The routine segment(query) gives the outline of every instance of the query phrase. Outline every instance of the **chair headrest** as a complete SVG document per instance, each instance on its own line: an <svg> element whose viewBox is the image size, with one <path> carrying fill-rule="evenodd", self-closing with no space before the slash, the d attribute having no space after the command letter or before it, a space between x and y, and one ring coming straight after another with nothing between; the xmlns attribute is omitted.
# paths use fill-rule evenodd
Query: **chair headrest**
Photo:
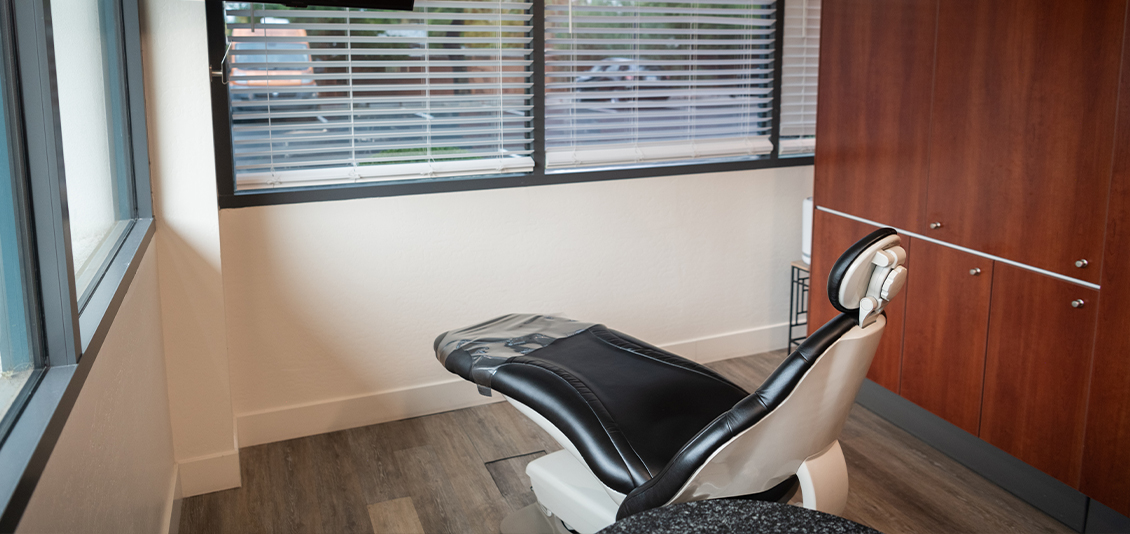
<svg viewBox="0 0 1130 534"><path fill-rule="evenodd" d="M879 314L901 289L905 283L907 271L903 265L906 260L906 251L900 246L901 240L893 228L881 228L869 234L848 248L833 265L828 280L828 296L835 309L847 314L858 314L860 327L868 324Z"/></svg>

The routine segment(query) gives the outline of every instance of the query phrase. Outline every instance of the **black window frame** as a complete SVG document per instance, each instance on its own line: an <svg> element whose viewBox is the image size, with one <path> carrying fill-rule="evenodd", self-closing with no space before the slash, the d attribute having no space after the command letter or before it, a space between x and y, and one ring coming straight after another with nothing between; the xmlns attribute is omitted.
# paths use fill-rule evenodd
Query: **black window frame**
<svg viewBox="0 0 1130 534"><path fill-rule="evenodd" d="M4 41L0 53L7 83L5 105L12 123L8 126L17 194L26 210L29 260L33 265L36 308L32 310L37 356L42 365L24 385L21 404L13 405L10 426L0 439L0 532L15 531L76 401L154 233L143 81L138 0L114 0L123 64L120 80L125 92L118 118L128 127L129 179L134 199L129 224L86 292L78 295L72 257L57 82L52 35L50 0L0 0L0 36Z"/></svg>
<svg viewBox="0 0 1130 534"><path fill-rule="evenodd" d="M654 163L606 168L545 171L545 54L536 52L545 49L545 9L542 0L532 2L532 60L533 150L534 170L526 173L335 184L237 191L234 169L230 101L221 71L227 45L226 39L223 0L206 0L206 16L212 113L218 204L220 209L270 205L517 187L747 170L813 165L815 156L803 154L783 156L779 154L780 108L779 100L774 103L770 139L774 147L770 154L747 159L696 162ZM783 65L785 0L776 0L775 48L773 94L780 96Z"/></svg>

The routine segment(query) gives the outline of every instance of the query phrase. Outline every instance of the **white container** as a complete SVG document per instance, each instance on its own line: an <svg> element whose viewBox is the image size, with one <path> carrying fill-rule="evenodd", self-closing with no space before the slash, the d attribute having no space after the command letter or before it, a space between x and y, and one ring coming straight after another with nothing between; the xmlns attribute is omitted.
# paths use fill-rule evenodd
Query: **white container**
<svg viewBox="0 0 1130 534"><path fill-rule="evenodd" d="M812 197L808 197L802 201L802 232L801 255L802 261L807 264L811 264L812 236L813 212L814 206Z"/></svg>

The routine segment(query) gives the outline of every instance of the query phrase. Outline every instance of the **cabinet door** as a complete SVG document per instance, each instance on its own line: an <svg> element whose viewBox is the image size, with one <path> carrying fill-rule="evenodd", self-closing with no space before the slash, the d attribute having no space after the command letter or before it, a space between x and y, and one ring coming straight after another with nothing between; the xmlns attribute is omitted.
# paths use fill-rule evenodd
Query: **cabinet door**
<svg viewBox="0 0 1130 534"><path fill-rule="evenodd" d="M971 433L977 435L979 427L992 280L993 262L985 258L919 239L914 242L914 283L907 286L900 395Z"/></svg>
<svg viewBox="0 0 1130 534"><path fill-rule="evenodd" d="M1089 377L1096 320L1097 291L1082 286L998 262L994 270L980 437L990 443L1074 487L1078 488ZM1081 308L1071 305L1075 300L1083 300Z"/></svg>
<svg viewBox="0 0 1130 534"><path fill-rule="evenodd" d="M812 262L810 276L808 330L810 334L840 313L832 305L827 294L827 280L832 266L842 253L857 241L878 228L873 226L817 210L814 214ZM867 377L893 392L898 393L905 296L905 288L886 308L887 324ZM909 268L911 262L910 241L907 236L902 236L902 245L908 252L908 268L910 272L909 280L914 280L913 270Z"/></svg>
<svg viewBox="0 0 1130 534"><path fill-rule="evenodd" d="M930 102L937 0L825 0L822 6L819 92L814 199L817 205L907 229L917 228L925 201Z"/></svg>
<svg viewBox="0 0 1130 534"><path fill-rule="evenodd" d="M1003 0L945 0L939 7L935 86L929 158L928 210L920 231L929 236L1086 281L1098 283L1112 151L1119 64L1126 0L1061 1ZM1087 259L1089 266L1077 269L1076 260ZM943 223L939 229L928 229L933 222Z"/></svg>
<svg viewBox="0 0 1130 534"><path fill-rule="evenodd" d="M1125 42L1121 77L1118 120L1109 207L1107 214L1106 236L1091 383L1080 490L1125 515L1130 515L1130 455L1126 451L1130 450L1130 333L1130 42Z"/></svg>

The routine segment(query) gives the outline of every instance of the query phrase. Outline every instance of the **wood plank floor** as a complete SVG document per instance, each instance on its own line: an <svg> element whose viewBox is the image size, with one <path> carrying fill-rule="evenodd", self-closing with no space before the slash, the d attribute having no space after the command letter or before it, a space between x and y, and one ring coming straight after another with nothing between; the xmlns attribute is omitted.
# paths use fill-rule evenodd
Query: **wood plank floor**
<svg viewBox="0 0 1130 534"><path fill-rule="evenodd" d="M503 517L534 501L524 465L540 456L561 449L550 437L504 402L463 410L241 449L242 487L183 500L180 534L252 533L383 533L495 533ZM844 516L887 533L1025 532L1074 532L860 406L854 406L840 441L848 464L851 490ZM786 355L783 350L710 364L715 369L752 392Z"/></svg>

